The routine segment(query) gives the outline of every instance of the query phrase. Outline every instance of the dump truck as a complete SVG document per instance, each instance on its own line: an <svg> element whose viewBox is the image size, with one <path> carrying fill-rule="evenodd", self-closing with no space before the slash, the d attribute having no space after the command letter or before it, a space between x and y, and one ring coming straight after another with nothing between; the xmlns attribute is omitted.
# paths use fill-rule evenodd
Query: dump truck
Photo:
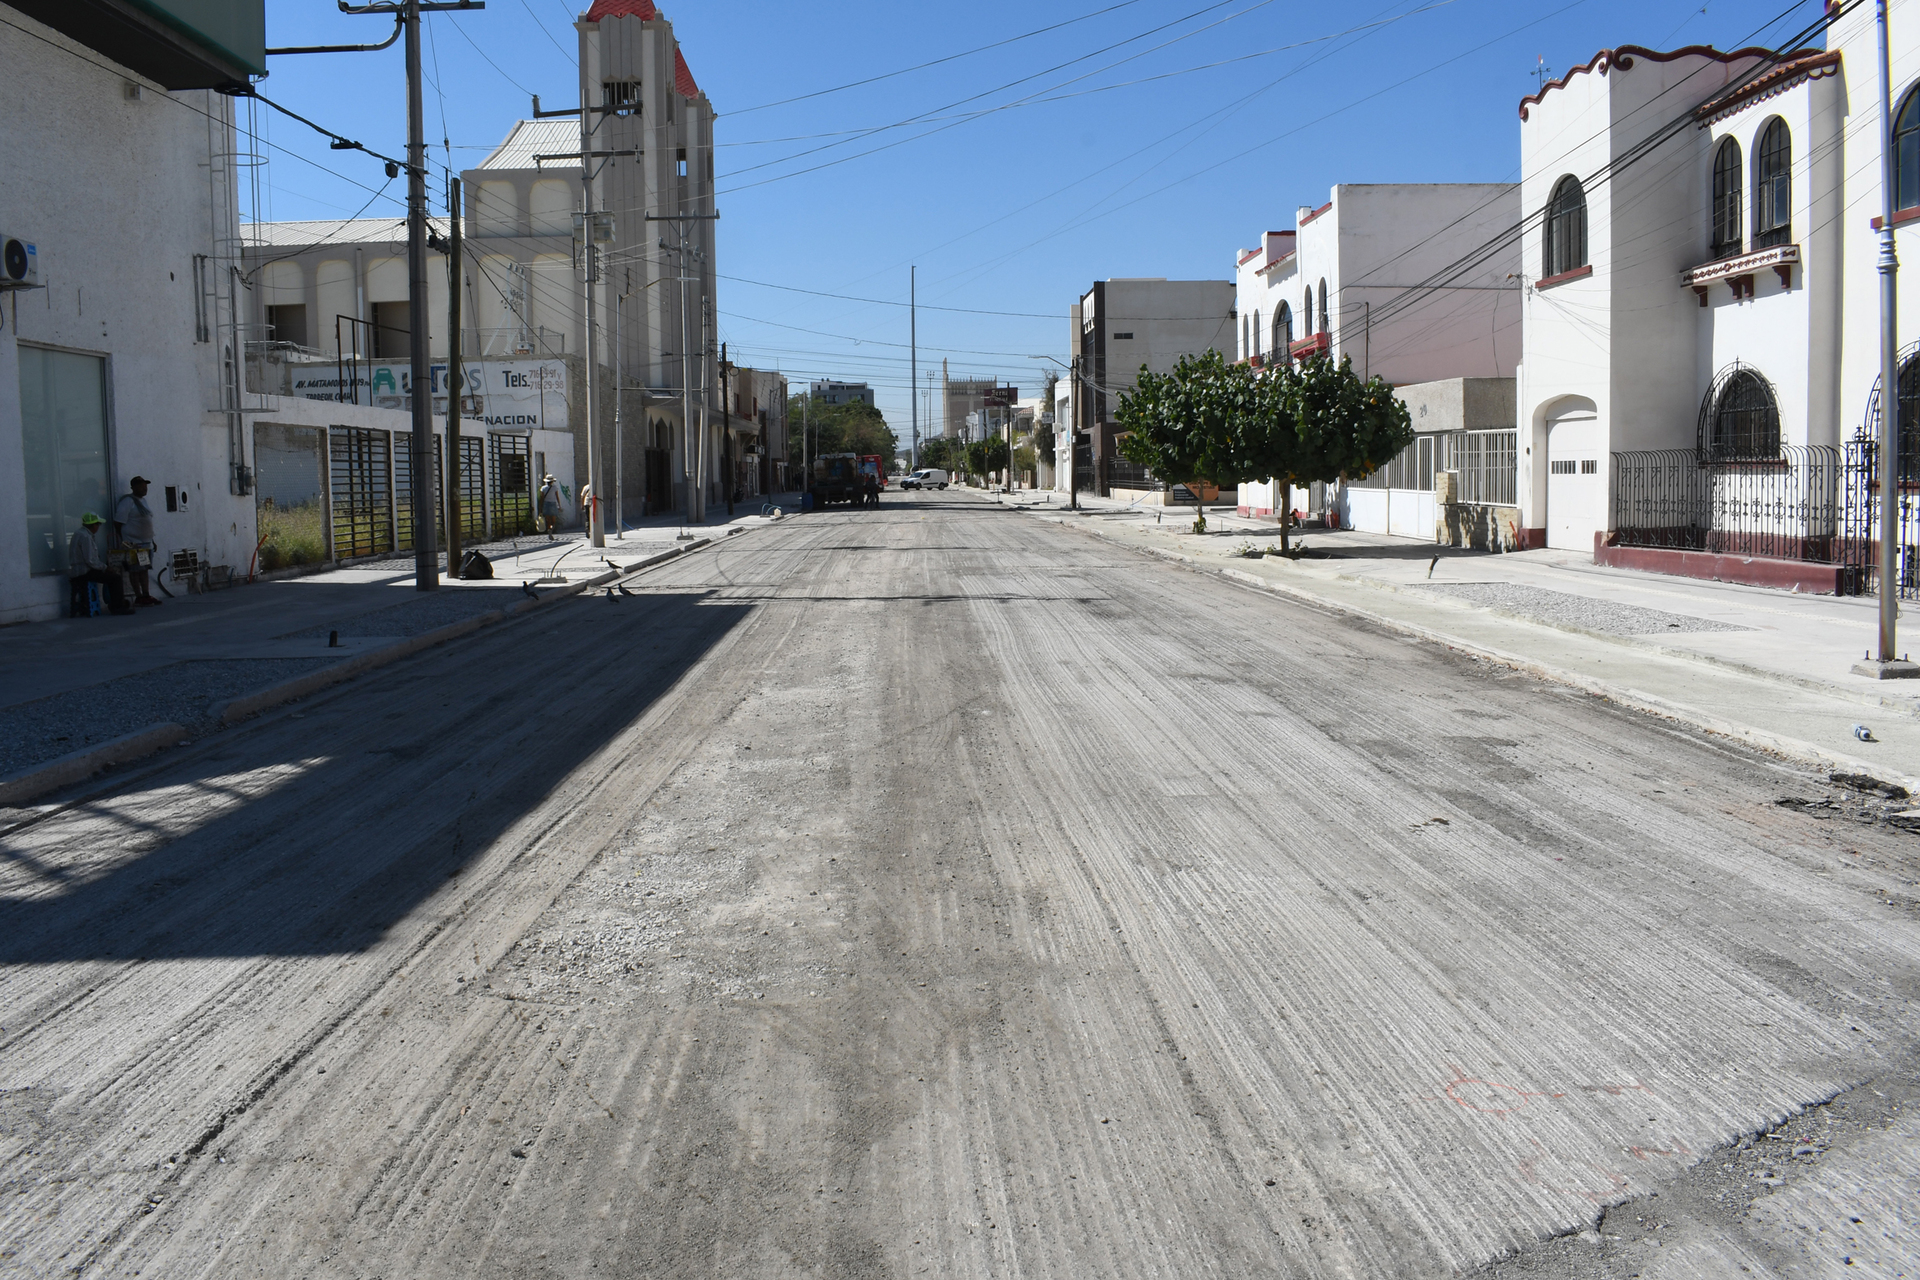
<svg viewBox="0 0 1920 1280"><path fill-rule="evenodd" d="M860 456L847 452L822 455L814 459L810 488L816 502L822 505L840 502L858 505L863 496L866 476L862 470Z"/></svg>

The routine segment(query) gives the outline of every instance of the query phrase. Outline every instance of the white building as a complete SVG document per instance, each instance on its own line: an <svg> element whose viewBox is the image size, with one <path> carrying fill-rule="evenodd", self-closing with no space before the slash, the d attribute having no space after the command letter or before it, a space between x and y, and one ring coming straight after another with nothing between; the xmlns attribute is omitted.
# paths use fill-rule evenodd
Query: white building
<svg viewBox="0 0 1920 1280"><path fill-rule="evenodd" d="M243 386L243 320L232 305L241 287L233 99L213 90L243 85L264 71L264 15L261 3L212 6L159 0L12 6L0 31L0 106L7 122L0 144L8 179L0 193L0 232L20 242L18 268L33 272L0 297L0 623L56 617L67 605L66 546L83 510L104 514L136 473L150 480L161 566L179 551L244 574L256 544L256 429L278 415L288 428L323 429L328 420L305 407L249 395Z"/></svg>
<svg viewBox="0 0 1920 1280"><path fill-rule="evenodd" d="M1264 232L1259 246L1236 254L1237 357L1261 365L1319 354L1349 359L1362 379L1377 375L1396 385L1511 377L1521 354L1517 247L1510 245L1461 270L1457 264L1510 232L1520 215L1520 192L1510 184L1340 184L1323 206L1298 208L1294 229ZM1342 524L1380 532L1433 528L1434 474L1445 460L1447 444L1437 418L1415 424L1424 436L1379 476L1408 486L1362 493L1349 486L1333 497ZM1244 514L1271 516L1279 505L1278 485L1241 485L1238 505ZM1308 492L1295 490L1295 509L1308 509ZM1499 398L1475 394L1474 404L1499 404Z"/></svg>
<svg viewBox="0 0 1920 1280"><path fill-rule="evenodd" d="M1083 463L1076 477L1080 487L1104 494L1114 487L1139 488L1147 482L1135 466L1117 455L1115 444L1119 431L1114 419L1120 394L1134 387L1142 366L1157 374L1169 372L1181 358L1214 349L1231 358L1235 342L1234 286L1230 280L1175 281L1162 278L1117 278L1096 282L1070 310L1073 371L1082 392L1072 397L1074 434L1081 438Z"/></svg>
<svg viewBox="0 0 1920 1280"><path fill-rule="evenodd" d="M1882 207L1878 71L1873 6L1846 10L1828 31L1827 49L1657 52L1629 45L1608 50L1521 102L1524 207L1532 214L1524 240L1526 353L1518 399L1525 435L1520 497L1527 521L1551 546L1590 551L1608 562L1824 590L1848 589L1848 564L1866 561L1861 432L1873 432L1880 366L1876 218ZM1911 262L1909 220L1920 220L1920 3L1893 0L1891 19L1900 251ZM1920 307L1905 289L1897 332L1914 333ZM1914 414L1903 371L1903 428Z"/></svg>

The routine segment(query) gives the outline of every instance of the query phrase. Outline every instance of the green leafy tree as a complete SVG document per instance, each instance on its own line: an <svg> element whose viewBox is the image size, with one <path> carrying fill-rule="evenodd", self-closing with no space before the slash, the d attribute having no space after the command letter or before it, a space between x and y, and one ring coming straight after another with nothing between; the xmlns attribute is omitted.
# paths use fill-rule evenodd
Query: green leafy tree
<svg viewBox="0 0 1920 1280"><path fill-rule="evenodd" d="M802 396L789 402L788 420L797 426L804 420L810 435L809 453L813 456L844 452L893 458L899 451L898 439L877 407L858 401L830 406L820 399Z"/></svg>
<svg viewBox="0 0 1920 1280"><path fill-rule="evenodd" d="M1294 484L1364 479L1404 450L1416 438L1407 405L1393 395L1392 386L1378 376L1363 381L1352 371L1350 358L1343 357L1337 365L1323 354L1278 372L1295 437L1290 464L1269 473L1283 488L1283 547L1291 520L1291 489Z"/></svg>
<svg viewBox="0 0 1920 1280"><path fill-rule="evenodd" d="M1115 417L1123 432L1117 443L1121 455L1147 468L1154 476L1171 484L1185 484L1197 494L1202 481L1225 487L1268 476L1275 459L1271 447L1285 438L1263 423L1275 402L1251 366L1227 363L1219 352L1211 349L1197 356L1184 356L1169 374L1157 375L1142 365L1133 390L1122 392ZM1196 533L1206 532L1203 503L1193 526Z"/></svg>
<svg viewBox="0 0 1920 1280"><path fill-rule="evenodd" d="M935 437L923 442L920 449L920 467L925 468L937 468L951 473L962 470L959 441L948 437Z"/></svg>
<svg viewBox="0 0 1920 1280"><path fill-rule="evenodd" d="M985 440L974 442L967 447L968 470L973 474L985 478L991 473L1005 468L1008 460L1008 449L1004 437L996 435Z"/></svg>
<svg viewBox="0 0 1920 1280"><path fill-rule="evenodd" d="M1038 483L1036 450L1032 445L1023 443L1013 450L1012 465L1016 472L1032 478L1033 483Z"/></svg>

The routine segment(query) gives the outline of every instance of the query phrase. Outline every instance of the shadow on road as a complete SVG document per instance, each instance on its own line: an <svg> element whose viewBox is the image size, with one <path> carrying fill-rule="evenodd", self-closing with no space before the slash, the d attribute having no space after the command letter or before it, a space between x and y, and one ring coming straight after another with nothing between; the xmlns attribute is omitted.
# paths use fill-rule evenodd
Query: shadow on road
<svg viewBox="0 0 1920 1280"><path fill-rule="evenodd" d="M117 793L0 840L0 872L12 891L0 903L0 964L346 953L366 949L553 793L575 770L631 726L749 614L752 605L713 602L702 594L655 595L607 606L596 597L567 603L541 618L396 666L311 707L305 718L279 717L226 736L217 748Z"/></svg>

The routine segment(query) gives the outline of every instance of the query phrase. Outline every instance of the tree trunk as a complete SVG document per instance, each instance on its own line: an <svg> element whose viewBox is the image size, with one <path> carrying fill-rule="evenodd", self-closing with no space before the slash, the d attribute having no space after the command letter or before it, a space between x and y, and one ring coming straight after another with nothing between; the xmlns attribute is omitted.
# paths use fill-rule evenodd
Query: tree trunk
<svg viewBox="0 0 1920 1280"><path fill-rule="evenodd" d="M1282 479L1280 483L1281 505L1281 529L1283 554L1290 550L1289 536L1291 523L1291 479Z"/></svg>

